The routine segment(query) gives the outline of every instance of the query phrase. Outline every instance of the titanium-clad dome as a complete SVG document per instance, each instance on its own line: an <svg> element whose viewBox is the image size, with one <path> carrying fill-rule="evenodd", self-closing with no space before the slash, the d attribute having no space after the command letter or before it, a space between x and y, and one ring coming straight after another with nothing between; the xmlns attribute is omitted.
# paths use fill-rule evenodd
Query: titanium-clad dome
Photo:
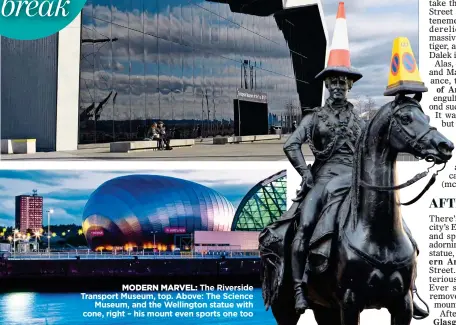
<svg viewBox="0 0 456 325"><path fill-rule="evenodd" d="M138 245L149 242L153 233L161 234L174 229L188 234L197 230L220 231L229 231L234 217L234 207L223 195L205 186L186 180L163 176L151 175L130 175L109 180L96 189L90 197L84 209L83 216L83 230L89 244L93 249L100 245L122 246L131 243ZM92 242L96 238L97 243Z"/></svg>

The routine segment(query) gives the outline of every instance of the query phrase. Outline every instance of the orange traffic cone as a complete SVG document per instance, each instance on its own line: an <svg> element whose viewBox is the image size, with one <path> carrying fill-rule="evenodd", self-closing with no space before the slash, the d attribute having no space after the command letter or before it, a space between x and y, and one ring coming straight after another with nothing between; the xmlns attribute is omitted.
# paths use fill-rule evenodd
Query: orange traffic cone
<svg viewBox="0 0 456 325"><path fill-rule="evenodd" d="M327 67L315 77L318 79L324 79L333 76L346 76L354 82L362 78L362 74L351 67L350 53L349 46L347 27L345 11L344 2L340 2L339 5L336 20L333 38Z"/></svg>

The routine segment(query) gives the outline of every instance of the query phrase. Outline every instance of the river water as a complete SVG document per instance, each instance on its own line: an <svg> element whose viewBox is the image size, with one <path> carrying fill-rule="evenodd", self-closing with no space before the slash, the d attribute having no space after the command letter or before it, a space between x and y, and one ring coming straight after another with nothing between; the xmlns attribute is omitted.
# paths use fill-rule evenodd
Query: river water
<svg viewBox="0 0 456 325"><path fill-rule="evenodd" d="M212 300L205 298L199 303L207 303L208 307L204 309L172 308L172 312L194 312L194 317L185 316L185 318L173 317L160 318L159 316L140 317L138 313L143 312L145 316L149 312L165 312L171 310L162 304L162 308L155 308L133 309L137 312L135 318L131 309L126 310L124 317L105 316L108 311L120 310L117 308L96 308L93 300L83 300L80 293L65 293L61 294L49 293L9 293L0 295L0 324L17 325L31 324L36 325L64 325L79 324L84 325L97 324L136 325L140 324L187 325L199 325L203 324L220 325L236 324L243 325L266 325L275 323L271 312L264 309L260 288L250 292L243 291L235 293L250 293L254 295L249 307L221 308L215 309L220 313L219 317L209 317L197 318L195 314L203 312L213 312L214 308L209 307ZM130 306L139 300L109 300L104 302L111 303L125 302ZM86 312L100 313L104 317L87 317L82 314ZM169 293L172 297L172 301L176 301L178 292ZM243 317L239 316L241 310L249 313ZM233 317L233 312L238 312L238 317ZM226 316L231 317L224 317L224 311Z"/></svg>

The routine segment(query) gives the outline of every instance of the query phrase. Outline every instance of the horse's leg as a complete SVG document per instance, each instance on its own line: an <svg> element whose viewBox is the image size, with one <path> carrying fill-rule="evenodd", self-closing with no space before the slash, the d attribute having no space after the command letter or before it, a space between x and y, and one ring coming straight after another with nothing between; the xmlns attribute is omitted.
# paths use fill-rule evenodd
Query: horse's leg
<svg viewBox="0 0 456 325"><path fill-rule="evenodd" d="M411 323L413 312L413 306L412 295L410 291L402 298L395 300L388 308L391 315L391 325L408 325Z"/></svg>
<svg viewBox="0 0 456 325"><path fill-rule="evenodd" d="M337 309L332 309L320 307L312 307L315 319L318 325L342 325L340 315L341 317L340 311Z"/></svg>
<svg viewBox="0 0 456 325"><path fill-rule="evenodd" d="M278 303L271 305L272 312L277 323L277 325L295 325L298 323L300 316L296 312L294 304L294 299L285 299ZM290 297L294 297L293 293L290 293Z"/></svg>
<svg viewBox="0 0 456 325"><path fill-rule="evenodd" d="M358 299L355 293L351 289L347 289L344 294L343 299L341 303L341 317L340 315L342 325L358 325L359 323L361 310L359 306L360 306Z"/></svg>

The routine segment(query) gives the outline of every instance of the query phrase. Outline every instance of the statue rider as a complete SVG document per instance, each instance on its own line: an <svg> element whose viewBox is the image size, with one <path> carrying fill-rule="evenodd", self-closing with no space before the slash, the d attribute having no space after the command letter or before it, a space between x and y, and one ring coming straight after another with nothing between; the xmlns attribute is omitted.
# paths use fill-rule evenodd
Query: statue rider
<svg viewBox="0 0 456 325"><path fill-rule="evenodd" d="M300 205L299 224L292 245L291 261L292 275L295 293L295 309L298 314L304 313L309 307L304 294L305 293L303 280L308 254L310 240L322 208L322 196L324 188L328 181L336 176L351 173L355 146L365 124L355 113L352 104L347 101L347 93L362 76L359 72L350 67L350 57L341 60L331 53L328 65L316 78L323 81L330 95L324 106L305 111L301 123L285 143L284 150L290 162L302 177L302 188L297 200L302 200ZM300 147L305 143L308 144L315 158L313 165L309 167L306 162ZM414 303L414 316L425 318L429 314ZM412 242L416 246L404 222L404 227ZM348 51L341 55L349 55Z"/></svg>
<svg viewBox="0 0 456 325"><path fill-rule="evenodd" d="M326 70L317 77L324 78L326 87L329 93L329 97L326 101L325 105L305 114L300 124L284 145L284 150L290 162L303 178L303 188L308 188L301 204L299 226L292 244L292 274L295 292L295 305L297 313L303 313L308 307L303 291L303 285L302 281L304 273L308 247L322 204L321 199L326 183L333 177L352 172L353 156L357 139L361 134L364 123L353 111L353 105L347 101L347 93L355 81L363 76L355 71L348 71L343 72ZM315 157L315 161L311 168L307 165L301 149L304 143L308 144Z"/></svg>
<svg viewBox="0 0 456 325"><path fill-rule="evenodd" d="M307 187L307 192L301 204L299 226L292 244L292 253L291 257L292 271L295 293L295 309L300 315L309 307L304 295L304 287L303 278L308 255L309 243L320 212L322 207L321 199L325 185L331 178L352 172L353 155L356 142L361 133L364 123L353 111L353 105L347 101L347 94L355 81L361 78L361 74L357 74L353 70L349 73L324 72L321 77L325 77L325 84L329 92L329 97L323 107L316 108L312 112L305 115L297 129L289 138L284 146L284 150L290 162L302 177L304 192ZM311 168L307 165L300 146L307 142L315 157L315 161ZM414 316L424 318L429 314L414 303ZM415 246L409 230L404 222L404 228Z"/></svg>

